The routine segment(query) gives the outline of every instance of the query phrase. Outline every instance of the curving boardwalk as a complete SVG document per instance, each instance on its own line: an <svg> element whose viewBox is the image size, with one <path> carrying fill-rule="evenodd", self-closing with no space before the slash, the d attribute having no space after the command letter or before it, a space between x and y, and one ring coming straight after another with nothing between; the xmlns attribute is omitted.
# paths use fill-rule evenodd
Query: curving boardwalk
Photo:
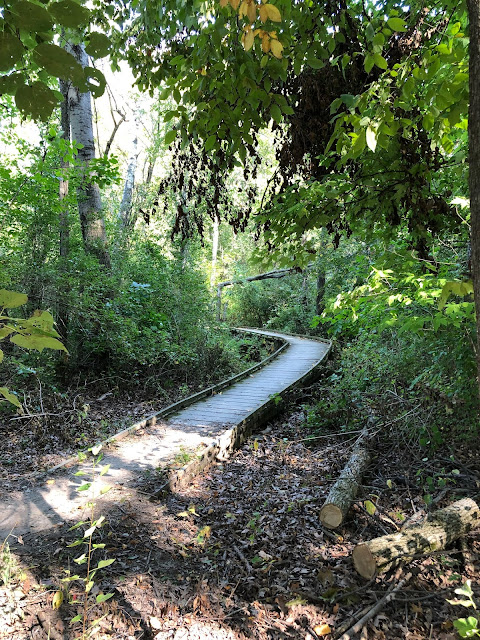
<svg viewBox="0 0 480 640"><path fill-rule="evenodd" d="M108 446L101 464L110 464L110 472L95 483L97 492L102 486L111 485L115 488L102 499L110 501L124 500L128 491L143 474L168 465L179 452L205 450L209 447L211 455L218 455L218 446L228 435L227 451L240 441L237 431L242 425L253 422L258 426L272 414L261 410L272 405L271 397L280 394L310 376L329 351L330 343L263 330L247 330L251 332L280 338L288 342L288 346L271 362L255 373L214 395L201 400L171 415L165 420L152 425ZM68 469L62 469L44 478L42 482L23 492L16 492L0 498L0 539L4 539L12 529L15 535L46 529L67 520L82 517L82 508L89 496L75 490L86 478L73 476L80 468L88 474L89 468L86 463Z"/></svg>

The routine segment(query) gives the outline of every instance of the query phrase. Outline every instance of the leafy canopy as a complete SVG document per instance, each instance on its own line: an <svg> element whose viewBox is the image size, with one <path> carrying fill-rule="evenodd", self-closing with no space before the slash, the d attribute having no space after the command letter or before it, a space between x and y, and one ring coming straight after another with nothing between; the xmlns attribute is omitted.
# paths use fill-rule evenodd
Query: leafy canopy
<svg viewBox="0 0 480 640"><path fill-rule="evenodd" d="M62 48L66 42L85 42L87 54L94 58L100 58L109 54L110 40L105 34L94 30L91 24L92 12L75 0L65 0L41 2L34 0L8 0L3 3L0 18L0 95L13 95L17 106L23 115L46 121L62 99L62 95L55 87L55 78L71 82L83 92L91 91L95 95L101 95L105 87L105 79L102 73L92 67L82 67L73 56ZM110 11L108 5L104 11Z"/></svg>

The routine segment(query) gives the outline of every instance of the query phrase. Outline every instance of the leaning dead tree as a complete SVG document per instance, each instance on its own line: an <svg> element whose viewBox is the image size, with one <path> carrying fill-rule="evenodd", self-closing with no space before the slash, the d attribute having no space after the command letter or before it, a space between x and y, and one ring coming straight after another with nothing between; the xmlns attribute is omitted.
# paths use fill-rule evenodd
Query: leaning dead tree
<svg viewBox="0 0 480 640"><path fill-rule="evenodd" d="M403 562L408 562L416 555L427 555L434 551L444 549L452 542L480 526L480 510L476 502L469 498L464 498L430 515L427 519L420 523L406 528L400 532L386 535L358 545L353 549L353 562L358 573L366 579L370 579L378 572L387 570Z"/></svg>
<svg viewBox="0 0 480 640"><path fill-rule="evenodd" d="M279 279L294 273L298 273L302 270L298 267L293 267L291 268L279 269L240 279L224 281L217 285L217 320L221 321L222 297L222 292L225 287L237 284L243 284L247 282L258 281L268 279ZM306 268L311 268L314 264L309 263Z"/></svg>
<svg viewBox="0 0 480 640"><path fill-rule="evenodd" d="M370 432L366 426L362 431L354 447L351 457L341 473L338 479L332 487L320 512L319 517L322 525L330 529L333 529L341 525L358 492L362 477L370 462L370 457L368 448L371 437Z"/></svg>

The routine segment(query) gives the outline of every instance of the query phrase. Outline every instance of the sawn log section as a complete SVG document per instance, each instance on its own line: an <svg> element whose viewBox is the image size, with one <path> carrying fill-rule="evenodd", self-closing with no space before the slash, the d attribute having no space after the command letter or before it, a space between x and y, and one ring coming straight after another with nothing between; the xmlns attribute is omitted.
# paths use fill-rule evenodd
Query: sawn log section
<svg viewBox="0 0 480 640"><path fill-rule="evenodd" d="M190 452L190 459L186 465L170 473L169 486L175 491L214 459L222 459L279 410L278 397L293 387L308 383L316 377L318 365L326 356L331 346L330 342L259 330L249 330L286 343L275 358L271 359L262 367L254 367L243 374L148 417L111 439L101 464L110 464L110 471L95 484L97 490L104 485L113 485L114 491L107 493L105 499L111 502L125 498L125 490L135 485L145 472L151 473L162 467L170 469L177 453ZM79 517L79 510L89 497L77 493L76 489L84 480L73 475L80 467L88 473L88 463L82 465L71 459L68 470L65 464L47 474L26 492L16 491L0 499L0 539L4 539L13 528L15 535L48 528L63 521Z"/></svg>

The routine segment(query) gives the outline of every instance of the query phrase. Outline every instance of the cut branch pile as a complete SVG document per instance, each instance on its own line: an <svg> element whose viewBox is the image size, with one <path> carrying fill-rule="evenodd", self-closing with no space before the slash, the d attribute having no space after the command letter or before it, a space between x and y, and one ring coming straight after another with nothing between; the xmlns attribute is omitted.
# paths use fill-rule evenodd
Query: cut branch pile
<svg viewBox="0 0 480 640"><path fill-rule="evenodd" d="M366 579L370 579L378 572L384 571L403 562L407 562L417 555L426 555L434 551L444 549L452 542L468 533L480 525L480 510L476 502L469 498L464 498L430 515L427 519L420 523L406 528L400 532L379 537L356 546L353 551L353 559L355 567L359 574Z"/></svg>

